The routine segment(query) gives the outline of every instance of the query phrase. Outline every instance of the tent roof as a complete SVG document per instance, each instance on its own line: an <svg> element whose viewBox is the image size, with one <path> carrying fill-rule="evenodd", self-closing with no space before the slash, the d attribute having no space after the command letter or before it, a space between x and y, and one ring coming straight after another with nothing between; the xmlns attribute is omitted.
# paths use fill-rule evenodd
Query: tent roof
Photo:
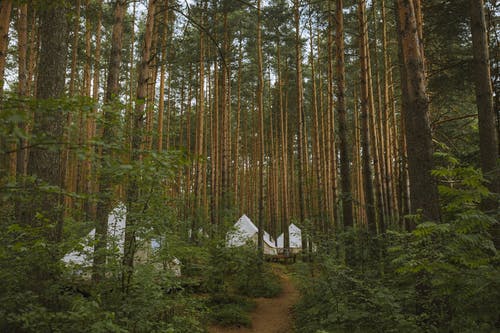
<svg viewBox="0 0 500 333"><path fill-rule="evenodd" d="M240 218L234 225L234 230L228 232L227 237L227 246L241 246L243 245L258 232L258 229L250 219L244 213Z"/></svg>
<svg viewBox="0 0 500 333"><path fill-rule="evenodd" d="M301 229L296 226L296 225L292 223L292 224L289 225L289 232L290 248L302 248L302 244ZM283 248L284 246L284 235L283 233L278 236L277 241L278 247Z"/></svg>
<svg viewBox="0 0 500 333"><path fill-rule="evenodd" d="M258 232L258 229L252 221L244 213L240 218L235 224L234 226L239 230L243 231L249 234L254 234L252 233Z"/></svg>
<svg viewBox="0 0 500 333"><path fill-rule="evenodd" d="M118 247L120 253L123 253L126 221L126 214L127 210L125 205L123 203L119 203L111 212L108 217L108 238L112 241L108 245L111 247ZM78 264L76 265L91 264L94 248L92 244L95 238L95 227L88 234L81 243L82 247L82 250L76 250L66 254L62 259L65 263Z"/></svg>

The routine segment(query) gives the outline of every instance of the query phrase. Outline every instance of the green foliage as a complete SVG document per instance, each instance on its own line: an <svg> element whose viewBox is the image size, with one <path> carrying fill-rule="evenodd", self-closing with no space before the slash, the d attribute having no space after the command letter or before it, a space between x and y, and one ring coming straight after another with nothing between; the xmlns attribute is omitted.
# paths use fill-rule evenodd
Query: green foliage
<svg viewBox="0 0 500 333"><path fill-rule="evenodd" d="M204 274L209 278L204 281L205 288L212 294L207 304L210 310L210 318L213 323L224 326L250 326L251 323L249 313L256 305L246 297L274 297L281 293L281 285L278 277L272 273L271 268L260 257L252 245L230 248L222 246L216 242L209 250L209 259L206 267L208 271Z"/></svg>
<svg viewBox="0 0 500 333"><path fill-rule="evenodd" d="M215 294L210 297L206 305L210 308L210 318L213 323L223 326L242 326L249 327L251 323L250 317L248 312L253 310L255 307L255 303L244 297L236 295L222 294Z"/></svg>
<svg viewBox="0 0 500 333"><path fill-rule="evenodd" d="M302 299L296 306L295 310L298 332L314 332L321 330L332 332L415 332L415 324L412 318L406 315L402 306L399 301L401 296L398 292L387 287L383 281L371 280L365 278L361 275L345 266L339 265L332 259L325 257L318 264L312 267L303 266L299 271Z"/></svg>
<svg viewBox="0 0 500 333"><path fill-rule="evenodd" d="M277 276L274 275L258 254L254 246L245 246L232 248L224 247L215 247L211 249L211 253L210 270L209 274L210 278L207 282L209 290L216 292L227 291L251 297L276 297L281 291L281 285Z"/></svg>
<svg viewBox="0 0 500 333"><path fill-rule="evenodd" d="M442 165L433 172L440 179L440 192L442 201L443 219L440 223L424 221L418 216L414 216L418 224L412 233L390 230L380 239L369 241L364 234L358 233L355 237L360 247L379 254L379 259L362 264L355 262L346 267L330 256L319 257L317 264L302 267L299 273L303 297L296 308L297 326L300 332L314 332L318 331L339 332L491 332L499 330L500 296L500 257L493 244L489 231L497 221L477 208L481 200L489 195L480 172L473 167L461 165L457 159L447 154L438 154ZM345 237L339 235L340 246L347 249L352 240L352 234Z"/></svg>
<svg viewBox="0 0 500 333"><path fill-rule="evenodd" d="M69 147L79 160L89 159L112 185L125 185L133 179L141 195L126 217L137 221L132 228L140 246L144 251L153 238L162 245L145 260L136 262L132 278L125 288L123 279L122 254L115 247L107 250L106 277L97 285L90 282L92 261L83 265L66 265L60 260L68 251L83 250L80 239L96 226L85 207L102 199L115 203L124 200L113 193L68 193L55 184L46 183L31 177L7 177L5 169L0 170L0 268L0 332L204 332L203 324L206 313L204 302L188 291L183 291L181 279L162 267L186 248L182 241L183 221L179 221L177 211L180 203L167 196L165 186L178 174L178 170L186 164L187 158L183 152L171 151L161 153L145 152L141 161L127 162L128 150L124 134L120 105L108 105L105 110L116 113L112 124L117 130L111 140L96 139L85 146L75 142L63 142L63 137L50 137L45 133L34 130L29 137L23 130L30 109L50 116L54 111L77 114L81 111L84 118L94 107L93 102L81 97L47 101L33 101L11 98L3 100L0 116L0 153L5 157L12 145L26 139L30 144L52 151ZM57 223L49 213L62 208L43 205L45 199L50 193L73 197L74 207L63 220L63 239L57 240L52 237ZM74 138L78 129L74 123L63 129ZM95 148L105 149L110 154L100 157ZM33 207L41 207L32 213ZM105 121L100 116L98 122Z"/></svg>

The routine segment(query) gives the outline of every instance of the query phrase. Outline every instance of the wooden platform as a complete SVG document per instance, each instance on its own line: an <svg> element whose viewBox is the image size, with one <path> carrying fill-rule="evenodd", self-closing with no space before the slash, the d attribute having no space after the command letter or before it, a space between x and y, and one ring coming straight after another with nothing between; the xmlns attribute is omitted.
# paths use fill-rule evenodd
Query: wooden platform
<svg viewBox="0 0 500 333"><path fill-rule="evenodd" d="M296 254L291 253L287 255L283 254L271 255L265 255L265 260L267 261L274 262L278 262L286 264L289 263L295 263L296 261Z"/></svg>

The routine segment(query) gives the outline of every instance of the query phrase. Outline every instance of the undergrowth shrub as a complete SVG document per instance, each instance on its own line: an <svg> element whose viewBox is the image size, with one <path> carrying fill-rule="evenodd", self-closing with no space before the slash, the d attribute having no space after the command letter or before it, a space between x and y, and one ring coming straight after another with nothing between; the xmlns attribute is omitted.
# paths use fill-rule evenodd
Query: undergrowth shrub
<svg viewBox="0 0 500 333"><path fill-rule="evenodd" d="M207 304L210 309L211 322L223 326L238 326L251 327L251 322L249 312L255 308L255 303L247 298L242 296L223 294L216 294L211 296Z"/></svg>
<svg viewBox="0 0 500 333"><path fill-rule="evenodd" d="M250 246L242 246L233 248L223 247L215 247L211 249L211 256L209 272L208 289L212 292L227 292L252 297L274 297L281 293L281 284L279 278L271 270L268 264L259 256L254 247Z"/></svg>
<svg viewBox="0 0 500 333"><path fill-rule="evenodd" d="M418 215L409 217L416 219L417 227L411 232L390 230L384 235L368 239L366 233L358 231L354 233L357 250L350 258L349 267L345 266L340 256L328 255L319 258L314 265L305 266L298 270L302 297L295 310L298 332L495 332L500 331L500 257L492 241L490 231L497 222L498 212L483 213L479 208L480 201L491 196L486 187L480 171L469 166L462 166L457 159L441 153L438 157L444 159L433 173L441 180L439 187L443 217L441 222L422 221ZM352 248L352 242L345 245L344 240L353 238L339 234L337 248L348 250Z"/></svg>

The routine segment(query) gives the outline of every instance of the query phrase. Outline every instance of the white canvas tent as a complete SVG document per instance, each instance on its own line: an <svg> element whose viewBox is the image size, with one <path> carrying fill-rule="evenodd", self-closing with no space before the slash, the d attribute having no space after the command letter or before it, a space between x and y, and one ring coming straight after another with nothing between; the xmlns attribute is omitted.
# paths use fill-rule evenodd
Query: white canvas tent
<svg viewBox="0 0 500 333"><path fill-rule="evenodd" d="M118 249L119 253L123 253L124 240L125 236L126 214L126 207L123 203L119 203L108 216L108 249ZM89 266L92 264L92 260L94 249L93 244L95 237L95 229L92 229L89 233L83 240L81 244L82 249L77 251L73 251L65 255L62 259L62 261L68 264L83 266Z"/></svg>
<svg viewBox="0 0 500 333"><path fill-rule="evenodd" d="M302 249L302 244L301 229L296 226L296 225L292 223L292 224L289 225L289 240L290 250L292 253L296 253L301 251ZM280 248L284 248L284 235L283 233L278 236L277 241L277 247Z"/></svg>
<svg viewBox="0 0 500 333"><path fill-rule="evenodd" d="M228 232L226 239L226 243L228 247L235 247L242 246L250 242L256 245L258 238L258 229L252 221L244 213L240 218L234 225L234 230ZM271 255L277 255L277 250L271 236L264 230L263 240L264 248L264 254Z"/></svg>
<svg viewBox="0 0 500 333"><path fill-rule="evenodd" d="M126 218L127 208L123 203L119 203L111 212L108 217L108 235L107 244L108 250L116 250L121 255L123 255L124 249ZM73 265L83 267L91 267L93 260L95 233L95 229L92 229L80 244L81 246L79 250L75 250L65 255L62 259L62 261L69 265ZM181 263L175 256L172 261L166 265L166 268L172 272L174 276L181 276ZM150 251L143 249L139 249L137 259L140 261L148 257ZM153 239L149 245L153 251L159 247L160 243L156 240Z"/></svg>

